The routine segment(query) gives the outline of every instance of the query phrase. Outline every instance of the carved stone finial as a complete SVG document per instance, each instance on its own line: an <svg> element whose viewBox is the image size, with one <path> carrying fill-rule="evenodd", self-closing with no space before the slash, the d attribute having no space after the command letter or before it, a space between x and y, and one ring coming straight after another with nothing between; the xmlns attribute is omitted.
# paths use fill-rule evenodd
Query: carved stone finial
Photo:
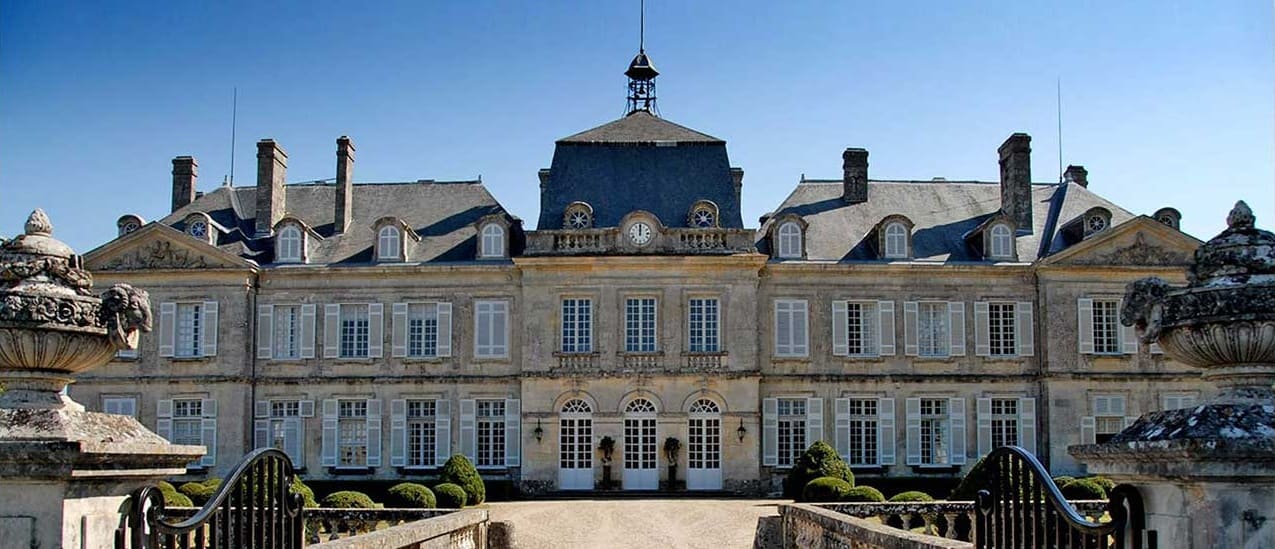
<svg viewBox="0 0 1275 549"><path fill-rule="evenodd" d="M53 231L52 225L46 213L41 209L37 207L30 215L25 224L25 234L30 235L51 235Z"/></svg>
<svg viewBox="0 0 1275 549"><path fill-rule="evenodd" d="M1255 225L1255 217L1249 206L1243 200L1239 200L1229 214L1227 218L1228 227L1232 229L1240 229L1253 228Z"/></svg>

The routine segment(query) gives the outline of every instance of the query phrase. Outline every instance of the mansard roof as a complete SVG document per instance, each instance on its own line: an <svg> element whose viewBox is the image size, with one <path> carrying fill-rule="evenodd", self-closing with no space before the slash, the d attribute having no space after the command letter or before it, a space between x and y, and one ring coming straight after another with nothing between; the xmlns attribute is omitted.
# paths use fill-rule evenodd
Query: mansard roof
<svg viewBox="0 0 1275 549"><path fill-rule="evenodd" d="M808 260L831 261L879 260L867 237L879 221L891 215L904 215L914 223L912 234L912 255L915 261L954 262L983 260L980 251L971 248L964 237L1001 210L1000 183L968 181L903 181L869 180L867 201L850 205L844 201L842 180L802 180L770 218L790 213L802 216L808 225L806 236ZM1032 184L1031 195L1033 227L1016 230L1017 257L1024 261L1032 261L1058 252L1070 245L1057 234L1058 228L1097 205L1112 212L1112 226L1135 217L1130 213L1076 183ZM768 242L759 242L759 250L768 251Z"/></svg>
<svg viewBox="0 0 1275 549"><path fill-rule="evenodd" d="M323 239L310 242L308 254L310 264L359 264L372 262L375 236L372 227L375 221L387 216L399 218L423 238L418 241L409 239L407 252L413 263L473 261L477 250L475 222L482 217L494 214L509 215L479 181L436 182L427 180L401 183L366 183L353 185L353 218L348 230L341 235L334 232L336 186L331 184L285 184L285 216L303 221ZM255 238L256 187L222 187L204 195L160 220L164 224L183 231L186 217L193 212L204 212L227 230L218 232L217 248L263 264L273 263L273 237Z"/></svg>

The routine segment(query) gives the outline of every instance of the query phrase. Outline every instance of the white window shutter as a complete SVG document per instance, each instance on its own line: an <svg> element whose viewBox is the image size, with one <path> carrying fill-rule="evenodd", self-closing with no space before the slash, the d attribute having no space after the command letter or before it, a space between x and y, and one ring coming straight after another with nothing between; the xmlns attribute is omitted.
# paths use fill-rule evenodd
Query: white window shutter
<svg viewBox="0 0 1275 549"><path fill-rule="evenodd" d="M1126 415L1126 400L1124 396L1111 396L1109 399L1110 415Z"/></svg>
<svg viewBox="0 0 1275 549"><path fill-rule="evenodd" d="M289 457L295 467L304 467L304 432L302 419L298 417L289 417L284 420L284 451Z"/></svg>
<svg viewBox="0 0 1275 549"><path fill-rule="evenodd" d="M984 301L975 301L974 306L975 334L975 356L990 356L990 324L989 303Z"/></svg>
<svg viewBox="0 0 1275 549"><path fill-rule="evenodd" d="M808 306L806 301L795 301L793 304L791 320L793 328L792 335L792 354L798 356L807 356L809 353Z"/></svg>
<svg viewBox="0 0 1275 549"><path fill-rule="evenodd" d="M464 455L472 462L476 462L476 402L472 399L460 399L460 453Z"/></svg>
<svg viewBox="0 0 1275 549"><path fill-rule="evenodd" d="M438 329L437 344L437 357L450 357L452 353L452 304L448 302L439 302L437 306Z"/></svg>
<svg viewBox="0 0 1275 549"><path fill-rule="evenodd" d="M977 398L976 403L977 450L979 456L986 456L992 449L992 437L991 398Z"/></svg>
<svg viewBox="0 0 1275 549"><path fill-rule="evenodd" d="M171 442L172 435L171 431L172 425L172 419L173 401L170 399L161 399L157 401L156 410L156 434Z"/></svg>
<svg viewBox="0 0 1275 549"><path fill-rule="evenodd" d="M955 397L949 399L949 413L951 441L951 465L962 465L966 463L967 455L966 423L965 402L964 398Z"/></svg>
<svg viewBox="0 0 1275 549"><path fill-rule="evenodd" d="M824 440L822 398L807 398L805 446L808 448L817 441Z"/></svg>
<svg viewBox="0 0 1275 549"><path fill-rule="evenodd" d="M906 398L905 403L906 439L906 465L921 465L921 435L920 398Z"/></svg>
<svg viewBox="0 0 1275 549"><path fill-rule="evenodd" d="M257 359L269 359L273 357L272 349L273 337L273 327L274 305L258 305L257 326Z"/></svg>
<svg viewBox="0 0 1275 549"><path fill-rule="evenodd" d="M311 359L315 357L316 334L315 328L316 326L316 304L305 304L301 306L301 324L299 348L301 358L306 359Z"/></svg>
<svg viewBox="0 0 1275 549"><path fill-rule="evenodd" d="M1082 417L1080 429L1081 431L1081 444L1094 444L1096 441L1096 425L1094 416L1087 416Z"/></svg>
<svg viewBox="0 0 1275 549"><path fill-rule="evenodd" d="M1122 350L1123 354L1137 354L1139 345L1136 330L1134 326L1124 326L1122 323L1119 327L1120 338L1122 346ZM1122 300L1121 307L1124 304Z"/></svg>
<svg viewBox="0 0 1275 549"><path fill-rule="evenodd" d="M369 399L367 402L367 415L366 419L367 435L367 465L370 467L377 467L381 466L382 416L382 402L378 399Z"/></svg>
<svg viewBox="0 0 1275 549"><path fill-rule="evenodd" d="M340 349L340 304L325 304L325 311L324 342L324 358L338 358ZM335 460L335 446L333 457Z"/></svg>
<svg viewBox="0 0 1275 549"><path fill-rule="evenodd" d="M383 304L379 303L368 304L369 318L369 339L368 354L369 358L380 358L383 354L384 335L383 334L384 325L383 320Z"/></svg>
<svg viewBox="0 0 1275 549"><path fill-rule="evenodd" d="M405 357L407 353L408 309L408 304L400 302L392 305L392 329L391 344L393 357Z"/></svg>
<svg viewBox="0 0 1275 549"><path fill-rule="evenodd" d="M406 465L406 399L393 399L390 403L390 465L394 467L401 467Z"/></svg>
<svg viewBox="0 0 1275 549"><path fill-rule="evenodd" d="M206 448L207 452L200 460L200 465L204 467L212 467L216 465L217 443L217 400L213 399L203 399L201 406L202 411L201 426L201 442ZM215 317L215 306L214 308L214 319Z"/></svg>
<svg viewBox="0 0 1275 549"><path fill-rule="evenodd" d="M270 420L259 418L253 421L254 425L254 449L265 448L270 446Z"/></svg>
<svg viewBox="0 0 1275 549"><path fill-rule="evenodd" d="M949 302L949 309L951 345L950 346L950 356L966 356L965 310L965 306L963 302Z"/></svg>
<svg viewBox="0 0 1275 549"><path fill-rule="evenodd" d="M203 303L201 310L201 323L202 329L201 356L209 357L216 356L217 352L218 328L219 311L218 302L212 301L208 301Z"/></svg>
<svg viewBox="0 0 1275 549"><path fill-rule="evenodd" d="M905 330L904 345L904 354L907 356L918 356L918 303L914 301L908 301L904 303L904 326ZM917 459L919 460L919 447L918 449ZM918 428L918 442L919 440L919 426Z"/></svg>
<svg viewBox="0 0 1275 549"><path fill-rule="evenodd" d="M1080 354L1094 354L1093 316L1093 300L1089 298L1080 298L1077 300L1078 318L1079 350Z"/></svg>
<svg viewBox="0 0 1275 549"><path fill-rule="evenodd" d="M1036 399L1031 397L1023 397L1019 399L1018 437L1019 441L1019 446L1034 454L1036 450Z"/></svg>
<svg viewBox="0 0 1275 549"><path fill-rule="evenodd" d="M257 400L254 404L254 418L268 418L270 415L270 402L267 400Z"/></svg>
<svg viewBox="0 0 1275 549"><path fill-rule="evenodd" d="M495 314L493 322L493 335L494 351L497 356L504 357L508 356L509 334L509 324L508 320L509 312L508 301L500 301L495 304L494 310Z"/></svg>
<svg viewBox="0 0 1275 549"><path fill-rule="evenodd" d="M1015 311L1015 331L1017 347L1017 354L1023 357L1034 356L1034 314L1032 302L1018 302Z"/></svg>
<svg viewBox="0 0 1275 549"><path fill-rule="evenodd" d="M774 306L774 354L780 356L789 356L793 354L792 330L792 302L784 301L775 301Z"/></svg>
<svg viewBox="0 0 1275 549"><path fill-rule="evenodd" d="M302 417L313 417L315 413L315 402L312 400L301 400L299 403L299 415Z"/></svg>
<svg viewBox="0 0 1275 549"><path fill-rule="evenodd" d="M505 399L505 466L510 467L520 466L521 448L521 415L519 399Z"/></svg>
<svg viewBox="0 0 1275 549"><path fill-rule="evenodd" d="M833 352L834 356L844 356L848 355L848 319L847 312L848 302L843 300L832 301L832 332Z"/></svg>
<svg viewBox="0 0 1275 549"><path fill-rule="evenodd" d="M893 356L896 352L895 327L895 320L894 301L878 301L879 329L877 332L878 342L879 356Z"/></svg>
<svg viewBox="0 0 1275 549"><path fill-rule="evenodd" d="M164 302L160 304L159 325L159 355L162 357L174 357L175 351L176 304L171 302Z"/></svg>
<svg viewBox="0 0 1275 549"><path fill-rule="evenodd" d="M777 398L764 398L762 409L762 462L764 466L776 466L778 462L778 435Z"/></svg>
<svg viewBox="0 0 1275 549"><path fill-rule="evenodd" d="M878 398L878 457L880 465L894 465L896 458L895 419L895 400L891 398Z"/></svg>
<svg viewBox="0 0 1275 549"><path fill-rule="evenodd" d="M322 429L321 452L321 465L327 467L333 467L337 465L338 427L338 401L334 399L324 399L322 403Z"/></svg>
<svg viewBox="0 0 1275 549"><path fill-rule="evenodd" d="M435 439L436 443L435 454L435 465L442 466L451 455L451 426L450 401L441 399L435 401L436 406L435 427Z"/></svg>
<svg viewBox="0 0 1275 549"><path fill-rule="evenodd" d="M849 437L850 423L850 401L846 398L838 398L834 400L834 445L838 454L848 463L850 459Z"/></svg>

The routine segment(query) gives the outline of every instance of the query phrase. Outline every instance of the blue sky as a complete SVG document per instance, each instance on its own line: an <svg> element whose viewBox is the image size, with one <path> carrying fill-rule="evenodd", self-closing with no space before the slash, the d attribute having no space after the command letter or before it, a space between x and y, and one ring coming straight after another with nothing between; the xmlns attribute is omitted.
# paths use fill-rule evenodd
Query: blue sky
<svg viewBox="0 0 1275 549"><path fill-rule="evenodd" d="M171 157L192 154L200 161L200 190L211 191L229 174L231 93L239 87L236 184L255 182L255 140L273 137L288 151L290 183L335 177L335 138L350 134L357 147L356 181L481 178L504 205L532 226L538 214L537 169L549 166L554 140L621 116L624 105L624 69L637 47L637 1L314 2L2 2L0 6L0 235L16 235L32 207L47 209L61 238L83 253L114 237L117 217L133 212L153 221L169 212ZM1138 214L1172 204L1184 213L1183 229L1205 240L1219 231L1234 200L1247 199L1265 228L1275 228L1275 20L1270 2L890 2L736 1L719 3L649 0L646 48L660 70L659 104L663 117L727 140L732 164L744 168L744 214L748 223L779 204L802 176L839 178L842 149L852 146L869 148L873 179L997 179L996 147L1013 131L1032 134L1034 180L1056 181L1058 168L1055 84L1062 81L1064 161L1089 168L1091 188Z"/></svg>

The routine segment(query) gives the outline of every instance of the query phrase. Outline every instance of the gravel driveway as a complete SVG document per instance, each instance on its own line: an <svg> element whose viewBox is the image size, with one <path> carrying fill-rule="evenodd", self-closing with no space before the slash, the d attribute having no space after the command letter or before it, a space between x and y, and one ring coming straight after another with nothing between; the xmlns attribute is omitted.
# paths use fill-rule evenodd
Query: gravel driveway
<svg viewBox="0 0 1275 549"><path fill-rule="evenodd" d="M709 549L752 548L758 517L777 514L777 500L707 499L645 500L582 500L488 503L490 520L513 523L513 538L518 549L601 548L704 548Z"/></svg>

